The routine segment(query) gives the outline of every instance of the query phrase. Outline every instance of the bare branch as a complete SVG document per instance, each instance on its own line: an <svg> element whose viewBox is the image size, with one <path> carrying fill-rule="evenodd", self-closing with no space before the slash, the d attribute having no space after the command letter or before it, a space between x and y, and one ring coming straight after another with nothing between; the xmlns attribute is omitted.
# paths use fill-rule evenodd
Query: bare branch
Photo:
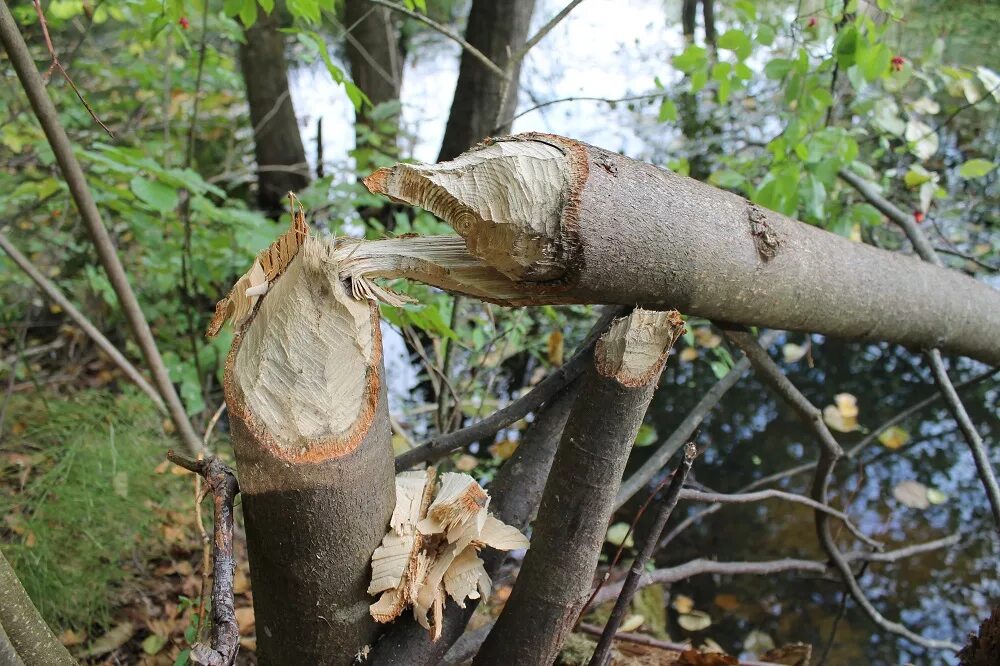
<svg viewBox="0 0 1000 666"><path fill-rule="evenodd" d="M837 460L844 453L824 422L821 413L791 382L766 352L748 332L728 330L726 335L743 350L761 379L766 383L797 412L803 421L812 431L821 445L820 460L816 468L812 492L813 500L826 505L829 480ZM875 624L884 630L904 637L917 644L930 649L960 649L958 645L949 641L924 638L901 624L887 619L874 607L864 594L853 573L848 562L838 548L831 533L826 512L818 511L815 514L817 535L827 555L841 575L853 598Z"/></svg>
<svg viewBox="0 0 1000 666"><path fill-rule="evenodd" d="M236 564L233 552L233 502L240 489L234 472L215 456L200 460L194 460L183 457L170 450L166 457L172 462L203 477L207 487L213 494L215 507L214 536L212 543L213 558L212 625L211 646L197 642L192 648L191 655L193 663L208 666L231 666L239 649L239 629L235 614L233 582Z"/></svg>
<svg viewBox="0 0 1000 666"><path fill-rule="evenodd" d="M698 450L693 443L688 443L685 448L684 456L674 473L665 495L653 517L653 524L642 548L635 558L617 599L609 619L600 638L590 661L590 666L604 666L610 659L613 639L626 615L629 606L638 588L639 580L645 570L645 566L653 554L658 540L680 496L682 487L693 465Z"/></svg>
<svg viewBox="0 0 1000 666"><path fill-rule="evenodd" d="M531 37L527 41L523 47L515 53L511 60L512 64L519 63L532 48L545 37L577 6L584 0L571 0L561 11L554 16Z"/></svg>
<svg viewBox="0 0 1000 666"><path fill-rule="evenodd" d="M422 462L430 462L445 455L454 450L494 435L500 430L521 419L560 392L583 372L590 358L590 353L597 336L605 330L612 320L622 312L622 308L608 308L599 319L578 351L566 364L554 371L525 395L480 421L464 428L432 439L395 457L396 471L402 471Z"/></svg>
<svg viewBox="0 0 1000 666"><path fill-rule="evenodd" d="M101 332L91 321L68 300L58 287L41 273L34 264L15 247L4 234L0 231L0 247L32 280L45 294L65 312L124 373L140 390L150 398L161 412L167 414L166 408L160 395L138 370Z"/></svg>
<svg viewBox="0 0 1000 666"><path fill-rule="evenodd" d="M507 76L503 70L478 49L473 46L460 36L449 28L418 12L412 11L407 8L387 0L368 0L373 3L387 8L423 23L458 44L466 51L476 58L493 73L506 80Z"/></svg>
<svg viewBox="0 0 1000 666"><path fill-rule="evenodd" d="M689 643L676 643L655 639L646 635L627 632L618 632L612 637L616 640L681 652L692 649ZM603 632L602 628L582 622L579 626L580 631L593 635L601 636ZM738 666L780 666L773 662L753 661L740 660Z"/></svg>
<svg viewBox="0 0 1000 666"><path fill-rule="evenodd" d="M202 449L201 441L195 432L171 381L150 329L126 275L108 231L104 226L83 172L29 51L5 2L0 2L0 38L48 140L78 209L96 249L100 261L117 296L122 309L150 369L156 386L186 447L194 454Z"/></svg>
<svg viewBox="0 0 1000 666"><path fill-rule="evenodd" d="M803 505L825 513L842 521L847 529L858 539L872 547L882 549L882 544L863 533L849 518L846 514L805 496L773 489L753 492L730 494L706 492L689 489L681 490L680 499L701 502L712 502L722 504L745 504L770 499L778 499Z"/></svg>

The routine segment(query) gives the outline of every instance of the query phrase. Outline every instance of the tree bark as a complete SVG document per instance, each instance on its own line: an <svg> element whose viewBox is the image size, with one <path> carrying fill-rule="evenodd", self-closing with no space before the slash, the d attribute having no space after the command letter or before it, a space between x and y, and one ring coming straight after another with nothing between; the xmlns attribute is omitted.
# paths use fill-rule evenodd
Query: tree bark
<svg viewBox="0 0 1000 666"><path fill-rule="evenodd" d="M377 626L370 616L367 591L370 557L383 538L395 501L393 461L377 307L371 302L357 302L325 268L333 259L332 244L307 237L293 261L265 295L255 315L236 337L226 365L225 389L241 486L254 595L259 658L267 664L346 664L376 636Z"/></svg>
<svg viewBox="0 0 1000 666"><path fill-rule="evenodd" d="M401 165L377 171L365 181L371 191L423 207L450 223L462 236L374 242L359 249L349 270L361 275L415 278L449 290L508 305L555 303L611 303L673 308L715 320L863 340L886 340L919 349L935 347L1000 365L1000 292L965 275L849 240L754 205L744 198L697 181L564 137L531 133L489 142L451 162L429 166Z"/></svg>
<svg viewBox="0 0 1000 666"><path fill-rule="evenodd" d="M368 97L374 106L399 100L402 77L402 54L393 15L389 9L373 5L367 0L346 0L344 7L344 21L347 29L346 38L347 53L353 81ZM386 143L383 150L394 156L398 121L394 118L383 123L383 129L393 128L384 138ZM379 130L378 123L373 121L368 109L362 107L356 114L356 123L375 131Z"/></svg>
<svg viewBox="0 0 1000 666"><path fill-rule="evenodd" d="M285 209L284 198L288 192L303 189L309 182L308 167L288 84L284 35L279 31L278 12L273 12L269 15L259 9L257 22L245 32L246 41L240 45L239 56L254 134L255 156L258 167L288 167L285 171L258 171L258 205L272 217L278 217Z"/></svg>
<svg viewBox="0 0 1000 666"><path fill-rule="evenodd" d="M0 552L0 626L19 657L28 664L42 664L54 666L72 665L76 663L64 646L58 641L36 609L5 557Z"/></svg>
<svg viewBox="0 0 1000 666"><path fill-rule="evenodd" d="M492 0L473 0L465 33L466 41L478 49L502 69L510 74L508 81L492 72L478 59L466 51L462 53L459 75L439 157L439 161L453 158L494 132L504 133L509 131L509 119L515 106L518 92L521 62L511 63L511 56L522 48L526 41L536 0L509 0L503 3Z"/></svg>
<svg viewBox="0 0 1000 666"><path fill-rule="evenodd" d="M594 363L582 379L581 391L572 409L546 484L531 540L531 544L510 598L473 664L478 665L548 665L553 662L588 597L624 467L670 349L684 329L678 313L638 310L616 321L595 347Z"/></svg>

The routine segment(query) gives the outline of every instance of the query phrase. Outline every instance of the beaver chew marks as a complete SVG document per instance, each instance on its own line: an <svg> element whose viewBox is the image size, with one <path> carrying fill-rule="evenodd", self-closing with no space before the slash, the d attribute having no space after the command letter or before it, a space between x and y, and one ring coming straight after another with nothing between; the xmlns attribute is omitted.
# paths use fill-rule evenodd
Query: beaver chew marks
<svg viewBox="0 0 1000 666"><path fill-rule="evenodd" d="M470 253L514 280L539 281L558 279L566 270L560 259L561 215L569 185L570 171L568 158L562 150L551 144L539 141L499 141L464 154L453 160L434 165L399 164L389 169L381 169L364 181L371 190L428 210L452 226L465 240Z"/></svg>
<svg viewBox="0 0 1000 666"><path fill-rule="evenodd" d="M368 385L371 374L378 372L378 348L370 303L353 299L330 265L333 261L333 243L307 237L296 257L262 302L253 320L246 330L235 361L234 373L249 410L285 453L300 456L313 442L328 441L345 436L358 421L371 418L377 396Z"/></svg>

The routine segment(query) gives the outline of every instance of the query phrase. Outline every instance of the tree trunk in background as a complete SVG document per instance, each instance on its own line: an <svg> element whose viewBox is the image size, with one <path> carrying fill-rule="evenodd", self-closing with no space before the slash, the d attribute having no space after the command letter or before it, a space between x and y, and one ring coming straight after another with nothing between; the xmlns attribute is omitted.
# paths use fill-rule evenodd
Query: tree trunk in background
<svg viewBox="0 0 1000 666"><path fill-rule="evenodd" d="M394 14L387 8L374 5L366 0L346 0L344 10L344 24L348 31L345 40L352 78L354 82L368 97L375 106L399 100L402 77L402 59L398 31L394 21ZM373 120L369 109L364 107L356 113L356 136L358 149L369 142L365 137L365 130L378 134L381 145L373 146L389 157L399 157L395 142L398 131L398 113L379 121Z"/></svg>
<svg viewBox="0 0 1000 666"><path fill-rule="evenodd" d="M467 52L463 52L457 84L438 161L452 159L492 133L505 133L509 131L508 119L516 106L521 64L517 63L513 69L509 85ZM481 51L502 69L506 70L512 55L522 48L526 41L536 0L473 0L465 35L466 40ZM498 113L502 108L503 114L498 124Z"/></svg>
<svg viewBox="0 0 1000 666"><path fill-rule="evenodd" d="M279 30L277 10L269 15L259 10L257 22L245 32L246 43L240 45L239 56L249 106L251 123L254 130L255 157L258 167L286 167L286 170L260 170L258 174L258 204L271 217L278 217L286 208L284 198L289 191L301 190L309 184L309 173L304 150L289 90L284 36Z"/></svg>
<svg viewBox="0 0 1000 666"><path fill-rule="evenodd" d="M673 342L685 331L678 313L638 310L614 322L595 347L592 365L581 379L580 391L569 416L545 486L529 549L509 600L473 663L479 665L548 666L552 664L589 595L617 491L632 446Z"/></svg>
<svg viewBox="0 0 1000 666"><path fill-rule="evenodd" d="M682 7L682 28L684 36L689 43L693 43L695 32L697 7L699 3L702 5L705 36L705 43L714 47L715 43L714 0L684 0Z"/></svg>
<svg viewBox="0 0 1000 666"><path fill-rule="evenodd" d="M379 630L369 612L370 557L383 538L395 503L394 471L377 305L353 299L339 279L325 271L332 260L332 244L309 237L234 341L227 363L224 383L243 501L257 632L258 655L262 664L350 664L356 653L372 643Z"/></svg>

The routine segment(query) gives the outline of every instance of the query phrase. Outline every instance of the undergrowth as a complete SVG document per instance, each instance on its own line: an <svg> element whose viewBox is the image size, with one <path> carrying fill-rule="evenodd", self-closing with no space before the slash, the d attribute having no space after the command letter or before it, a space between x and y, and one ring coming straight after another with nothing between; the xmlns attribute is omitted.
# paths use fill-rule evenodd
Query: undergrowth
<svg viewBox="0 0 1000 666"><path fill-rule="evenodd" d="M51 626L63 629L107 628L114 608L125 600L149 559L167 550L159 528L166 510L190 504L190 486L157 469L170 443L161 428L161 418L149 402L142 397L85 391L70 397L14 396L8 412L7 437L0 452L0 544L37 607Z"/></svg>

